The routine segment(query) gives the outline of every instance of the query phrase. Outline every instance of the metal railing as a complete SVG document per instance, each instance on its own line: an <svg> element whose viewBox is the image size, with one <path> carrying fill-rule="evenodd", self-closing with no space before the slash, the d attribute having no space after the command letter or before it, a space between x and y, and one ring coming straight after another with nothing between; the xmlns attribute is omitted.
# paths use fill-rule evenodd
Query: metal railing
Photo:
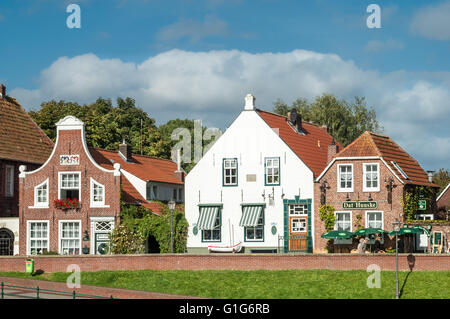
<svg viewBox="0 0 450 319"><path fill-rule="evenodd" d="M0 299L5 299L5 296L11 296L23 298L36 299L53 299L51 298L42 298L41 294L47 294L62 295L71 296L71 299L82 298L108 299L117 299L110 295L109 297L94 295L78 293L74 290L72 292L62 291L55 290L43 289L38 286L36 288L30 287L18 286L6 284L2 281L0 284ZM10 289L17 289L31 292L36 294L35 295L30 296L22 295L28 292L17 292L11 293L7 291Z"/></svg>

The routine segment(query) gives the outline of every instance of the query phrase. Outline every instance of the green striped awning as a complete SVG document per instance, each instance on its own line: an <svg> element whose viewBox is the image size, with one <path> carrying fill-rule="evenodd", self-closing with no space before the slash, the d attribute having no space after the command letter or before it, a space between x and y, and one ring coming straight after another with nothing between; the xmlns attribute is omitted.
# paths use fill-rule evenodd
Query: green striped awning
<svg viewBox="0 0 450 319"><path fill-rule="evenodd" d="M263 207L262 205L253 205L251 206L243 206L242 209L242 216L240 221L239 226L250 227L255 227L258 225L258 221L260 217Z"/></svg>
<svg viewBox="0 0 450 319"><path fill-rule="evenodd" d="M213 230L217 216L219 212L220 206L200 206L200 210L199 217L197 224L198 229L201 230Z"/></svg>

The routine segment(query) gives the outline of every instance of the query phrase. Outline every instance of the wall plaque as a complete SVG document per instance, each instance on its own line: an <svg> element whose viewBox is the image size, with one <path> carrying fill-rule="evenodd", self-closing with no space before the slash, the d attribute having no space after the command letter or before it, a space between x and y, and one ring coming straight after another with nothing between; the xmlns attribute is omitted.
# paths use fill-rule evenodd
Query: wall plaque
<svg viewBox="0 0 450 319"><path fill-rule="evenodd" d="M66 165L64 166L73 165L79 165L80 163L80 155L60 155L60 165Z"/></svg>
<svg viewBox="0 0 450 319"><path fill-rule="evenodd" d="M342 208L347 209L375 209L379 206L378 205L376 201L346 201L342 203Z"/></svg>

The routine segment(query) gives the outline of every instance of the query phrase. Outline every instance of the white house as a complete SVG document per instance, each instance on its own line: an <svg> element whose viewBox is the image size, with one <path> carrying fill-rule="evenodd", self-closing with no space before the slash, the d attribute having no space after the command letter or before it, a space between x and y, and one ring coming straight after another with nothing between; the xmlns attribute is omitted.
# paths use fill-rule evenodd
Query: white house
<svg viewBox="0 0 450 319"><path fill-rule="evenodd" d="M338 145L333 144L333 137L327 133L326 127L322 127L309 123L302 122L301 117L293 109L287 117L260 110L254 107L255 98L249 93L245 99L245 108L185 178L185 214L189 224L187 247L189 253L208 253L208 246L231 246L241 242L245 252L300 251L312 251L314 227L313 211L314 203L314 180L327 165L329 147L335 155Z"/></svg>

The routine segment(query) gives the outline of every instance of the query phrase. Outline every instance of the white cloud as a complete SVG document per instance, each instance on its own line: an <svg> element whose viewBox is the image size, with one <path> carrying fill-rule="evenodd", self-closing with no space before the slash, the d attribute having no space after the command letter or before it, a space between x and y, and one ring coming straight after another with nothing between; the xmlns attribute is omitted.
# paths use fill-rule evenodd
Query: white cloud
<svg viewBox="0 0 450 319"><path fill-rule="evenodd" d="M284 53L262 53L256 54L235 50L196 52L171 50L149 58L140 64L126 63L118 59L101 59L93 54L59 58L52 65L41 72L38 89L30 90L18 88L11 91L26 108L37 107L41 102L51 99L63 99L84 103L93 102L99 96L112 98L129 96L135 98L138 104L161 124L172 118L199 118L207 125L225 128L242 109L245 95L250 92L256 96L257 107L271 110L276 99L281 98L289 103L298 97L312 99L326 91L349 101L356 95L365 96L368 104L375 107L378 117L388 134L423 164L425 168L447 167L450 156L450 72L416 73L401 71L382 74L375 70L366 70L333 54L323 54L310 51L300 50Z"/></svg>
<svg viewBox="0 0 450 319"><path fill-rule="evenodd" d="M391 39L387 39L389 40L383 41L373 40L369 41L365 47L365 51L372 52L376 53L393 50L399 50L403 49L404 45L402 42Z"/></svg>
<svg viewBox="0 0 450 319"><path fill-rule="evenodd" d="M446 41L450 40L450 1L446 1L436 5L432 5L419 9L415 14L412 20L410 27L411 31L424 37L436 40Z"/></svg>
<svg viewBox="0 0 450 319"><path fill-rule="evenodd" d="M156 35L157 40L165 42L175 42L183 38L188 38L191 43L198 43L201 39L213 36L223 36L228 34L228 26L226 22L211 15L206 15L204 21L198 21L190 19L181 19L174 23L164 27Z"/></svg>

